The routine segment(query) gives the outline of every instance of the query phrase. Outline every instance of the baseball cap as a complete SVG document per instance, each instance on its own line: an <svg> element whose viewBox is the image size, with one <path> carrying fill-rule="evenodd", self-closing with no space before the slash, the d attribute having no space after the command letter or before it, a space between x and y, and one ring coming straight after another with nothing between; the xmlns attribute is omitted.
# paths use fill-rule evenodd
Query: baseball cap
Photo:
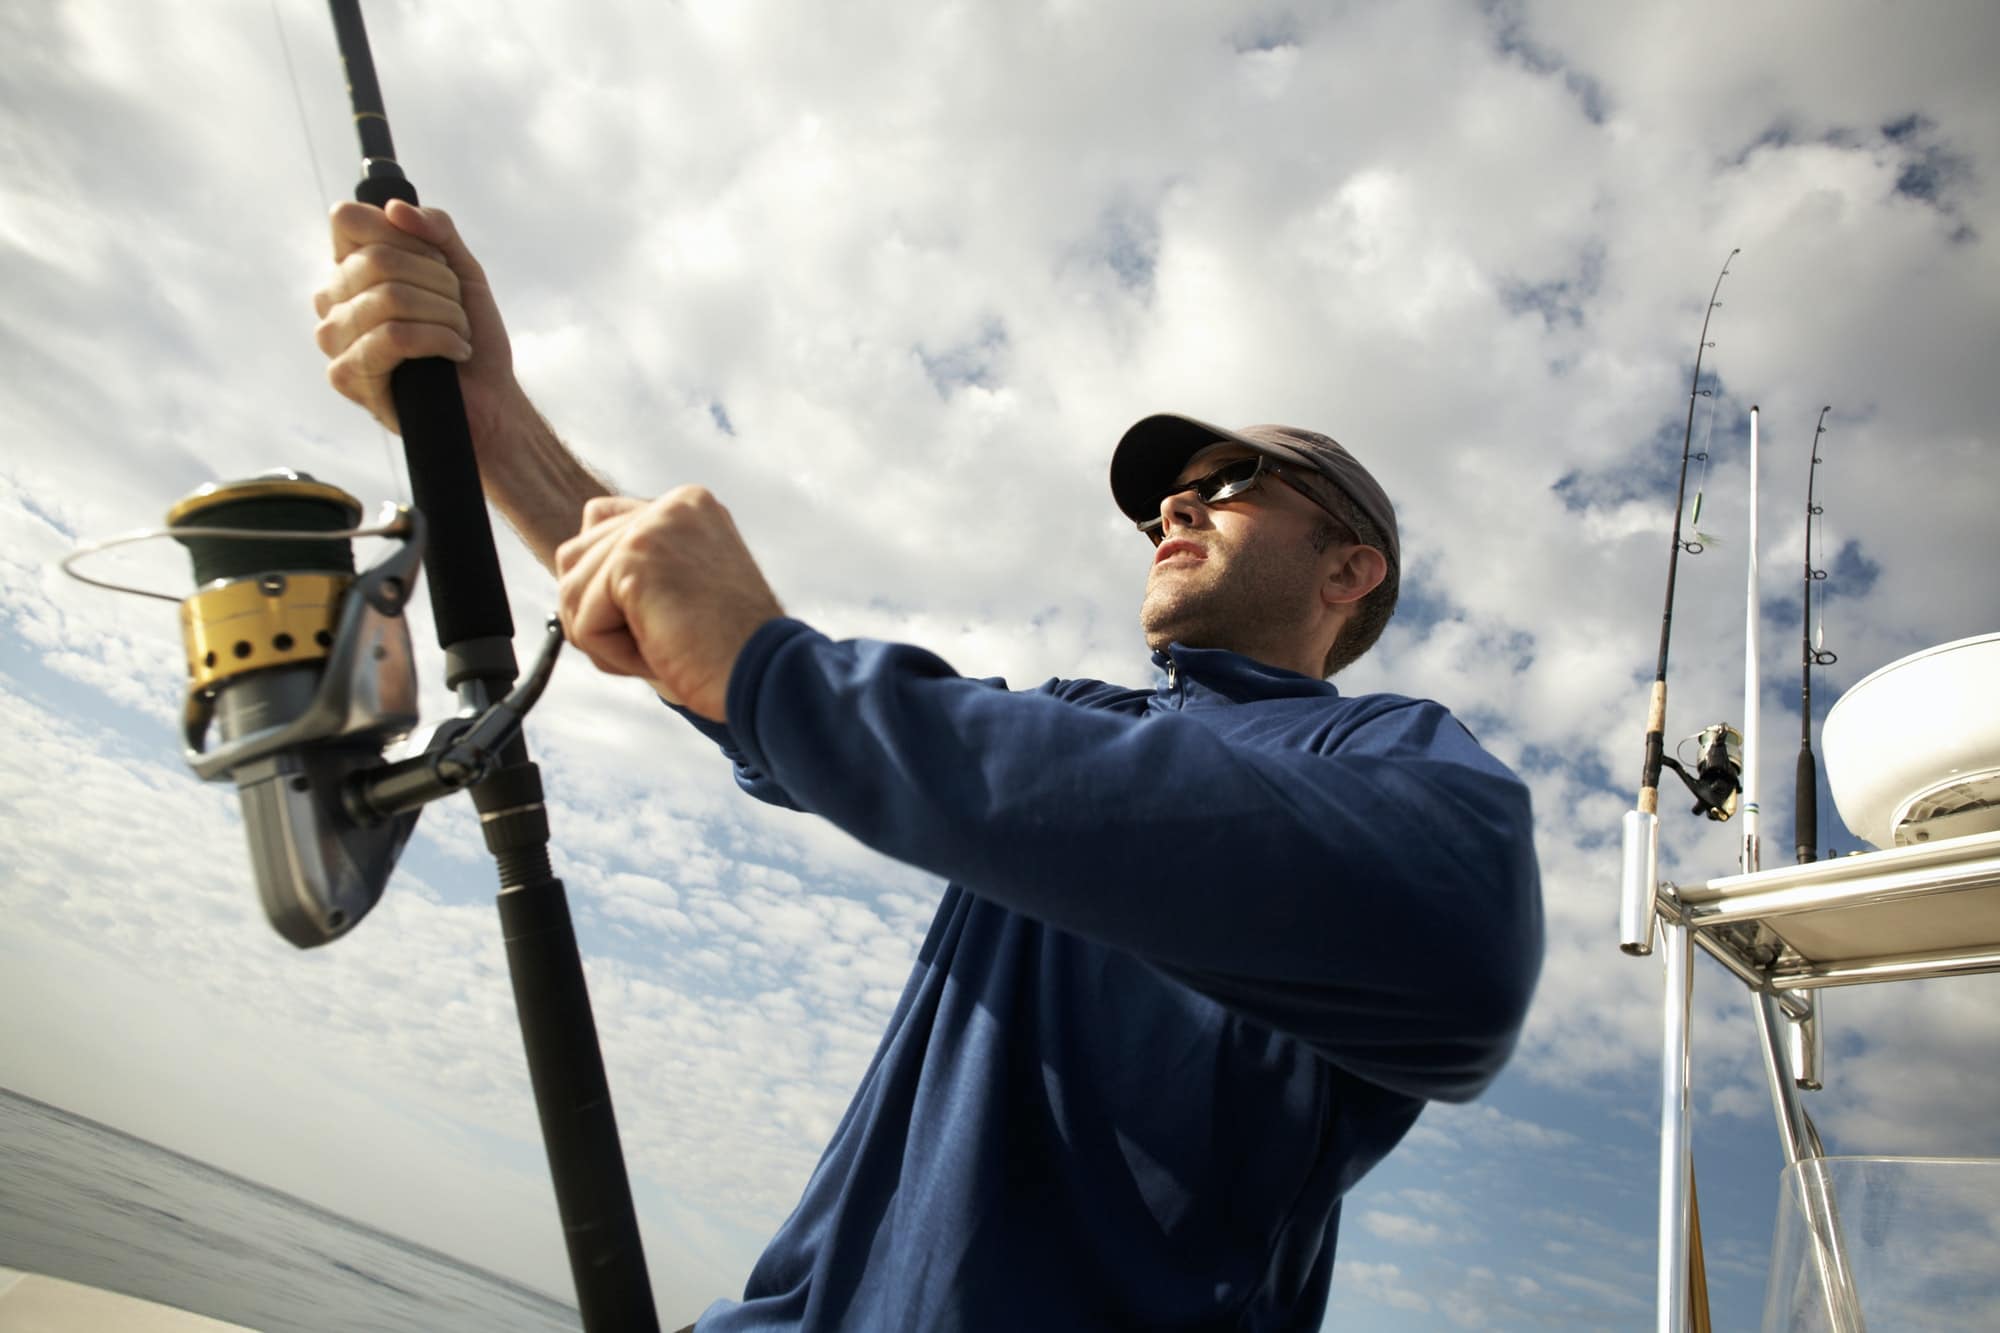
<svg viewBox="0 0 2000 1333"><path fill-rule="evenodd" d="M1157 515L1160 496L1170 487L1183 467L1197 452L1217 444L1234 443L1321 476L1350 500L1380 533L1392 579L1400 568L1399 535L1393 506L1383 488L1349 451L1326 435L1289 426L1266 424L1231 430L1177 414L1156 414L1138 422L1125 432L1114 452L1110 470L1111 487L1119 508L1136 523Z"/></svg>

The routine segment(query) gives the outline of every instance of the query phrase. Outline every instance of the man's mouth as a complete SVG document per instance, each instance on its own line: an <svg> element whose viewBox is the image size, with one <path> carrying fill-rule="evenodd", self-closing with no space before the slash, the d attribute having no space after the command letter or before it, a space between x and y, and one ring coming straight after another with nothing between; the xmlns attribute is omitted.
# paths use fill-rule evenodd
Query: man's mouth
<svg viewBox="0 0 2000 1333"><path fill-rule="evenodd" d="M1174 539L1162 543L1156 550L1153 565L1157 567L1177 556L1187 556L1197 560L1206 560L1206 553L1197 543L1184 539Z"/></svg>

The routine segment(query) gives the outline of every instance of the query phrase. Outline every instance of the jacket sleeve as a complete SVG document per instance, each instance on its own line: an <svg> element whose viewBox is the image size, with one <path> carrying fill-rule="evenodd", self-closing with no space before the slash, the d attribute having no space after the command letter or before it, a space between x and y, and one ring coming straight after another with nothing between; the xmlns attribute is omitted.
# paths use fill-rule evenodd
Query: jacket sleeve
<svg viewBox="0 0 2000 1333"><path fill-rule="evenodd" d="M1082 708L1049 694L1012 694L958 676L934 654L903 645L831 641L795 621L772 621L751 638L731 678L726 711L745 766L779 784L795 806L825 817L877 850L960 883L970 892L1064 930L1131 952L1241 1014L1301 1037L1347 1072L1408 1096L1471 1098L1499 1071L1518 1033L1541 959L1542 921L1527 790L1439 706L1412 701L1365 720L1328 752L1227 738L1187 714L1140 716Z"/></svg>
<svg viewBox="0 0 2000 1333"><path fill-rule="evenodd" d="M803 809L780 784L745 758L729 727L712 721L678 704L666 705L715 743L732 765L736 784L748 794L769 804L785 809L798 810Z"/></svg>

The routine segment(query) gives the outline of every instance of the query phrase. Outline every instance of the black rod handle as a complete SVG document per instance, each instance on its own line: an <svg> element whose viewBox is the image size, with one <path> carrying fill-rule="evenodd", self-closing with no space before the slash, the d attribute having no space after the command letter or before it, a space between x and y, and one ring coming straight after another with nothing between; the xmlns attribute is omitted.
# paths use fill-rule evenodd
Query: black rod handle
<svg viewBox="0 0 2000 1333"><path fill-rule="evenodd" d="M405 362L392 373L391 390L398 414L415 505L431 527L425 566L439 645L446 649L478 639L512 640L513 629L455 365L445 358L424 358ZM418 194L397 163L358 0L329 0L364 158L364 176L354 194L359 201L381 207L398 198L415 206ZM498 685L512 684L512 670Z"/></svg>
<svg viewBox="0 0 2000 1333"><path fill-rule="evenodd" d="M1817 824L1817 774L1815 757L1809 748L1802 747L1797 759L1795 774L1795 853L1799 865L1815 861L1818 841Z"/></svg>

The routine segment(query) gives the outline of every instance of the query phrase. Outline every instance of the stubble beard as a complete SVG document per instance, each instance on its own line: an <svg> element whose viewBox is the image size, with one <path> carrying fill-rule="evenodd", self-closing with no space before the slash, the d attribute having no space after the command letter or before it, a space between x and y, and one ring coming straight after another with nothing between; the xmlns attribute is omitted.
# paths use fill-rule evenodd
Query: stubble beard
<svg viewBox="0 0 2000 1333"><path fill-rule="evenodd" d="M1224 552L1211 546L1201 563L1151 571L1139 615L1148 647L1156 651L1175 641L1190 647L1226 649L1269 660L1269 653L1287 651L1300 637L1303 626L1295 611L1316 576L1303 550L1283 559L1279 553L1257 547Z"/></svg>

